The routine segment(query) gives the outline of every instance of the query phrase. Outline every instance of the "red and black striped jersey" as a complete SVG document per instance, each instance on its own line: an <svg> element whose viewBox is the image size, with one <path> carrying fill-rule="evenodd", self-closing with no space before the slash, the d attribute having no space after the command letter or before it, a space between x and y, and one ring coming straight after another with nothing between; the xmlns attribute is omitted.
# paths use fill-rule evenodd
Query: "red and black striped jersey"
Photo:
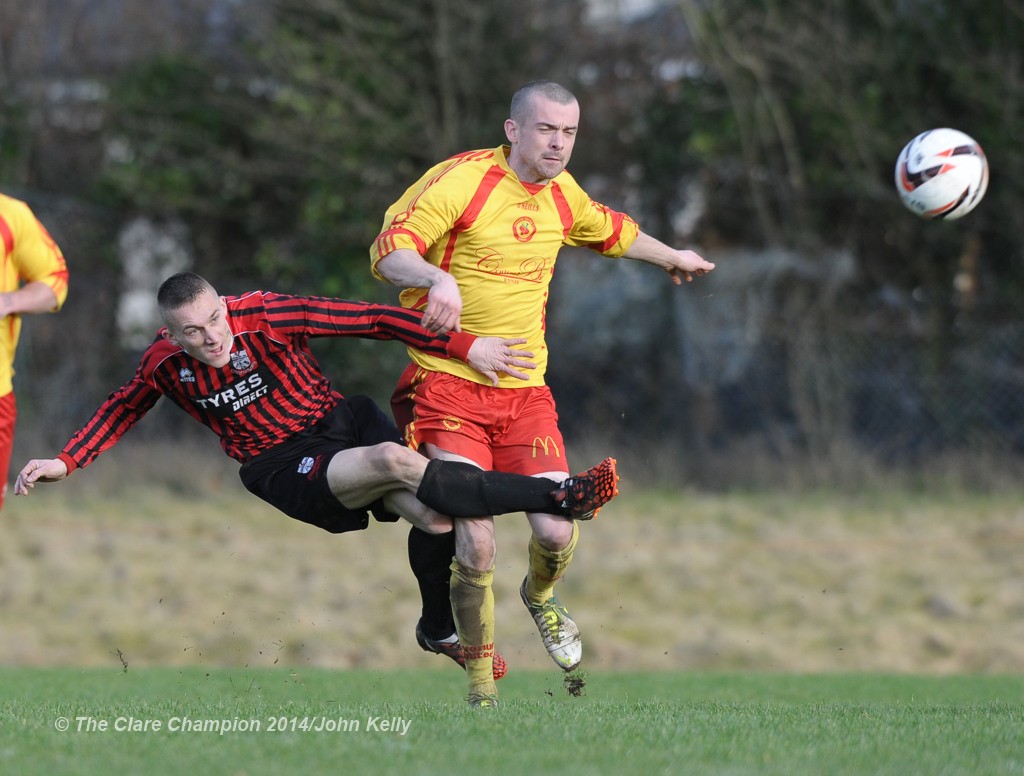
<svg viewBox="0 0 1024 776"><path fill-rule="evenodd" d="M143 355L135 375L107 398L85 425L73 435L58 456L71 470L89 465L101 453L112 446L164 396L218 435L225 453L242 462L310 427L334 408L343 396L331 386L309 346L310 338L330 336L396 340L436 355L465 357L472 337L467 335L433 337L421 325L422 312L397 307L321 297L302 297L258 291L237 297L226 297L229 324L234 335L229 364L217 369L199 361L159 334Z"/></svg>

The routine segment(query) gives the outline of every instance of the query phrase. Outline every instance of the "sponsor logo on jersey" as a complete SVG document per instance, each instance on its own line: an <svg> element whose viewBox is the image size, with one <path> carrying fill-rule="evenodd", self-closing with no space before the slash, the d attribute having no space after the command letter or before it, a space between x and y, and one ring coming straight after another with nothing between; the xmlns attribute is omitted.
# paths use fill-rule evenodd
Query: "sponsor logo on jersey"
<svg viewBox="0 0 1024 776"><path fill-rule="evenodd" d="M476 269L482 273L502 277L506 283L515 284L521 282L528 282L540 284L550 278L551 272L548 262L541 256L533 256L521 260L515 269L509 268L505 257L499 251L488 249L479 251Z"/></svg>
<svg viewBox="0 0 1024 776"><path fill-rule="evenodd" d="M224 416L237 411L267 394L270 386L265 384L262 376L256 372L212 394L193 398L194 403L204 410L211 412L217 415Z"/></svg>
<svg viewBox="0 0 1024 776"><path fill-rule="evenodd" d="M520 209L529 210L529 211L538 212L540 211L540 207L537 203L528 201L517 203L516 207Z"/></svg>

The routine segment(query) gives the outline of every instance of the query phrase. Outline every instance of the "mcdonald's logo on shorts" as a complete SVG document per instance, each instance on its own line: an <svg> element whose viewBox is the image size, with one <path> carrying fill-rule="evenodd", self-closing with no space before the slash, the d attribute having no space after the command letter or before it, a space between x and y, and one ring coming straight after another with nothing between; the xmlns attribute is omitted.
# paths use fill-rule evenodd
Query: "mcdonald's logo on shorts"
<svg viewBox="0 0 1024 776"><path fill-rule="evenodd" d="M549 435L543 438L539 437L535 437L532 444L533 459L538 457L538 448L543 449L543 455L547 457L552 455L557 458L561 457L560 449L552 437Z"/></svg>

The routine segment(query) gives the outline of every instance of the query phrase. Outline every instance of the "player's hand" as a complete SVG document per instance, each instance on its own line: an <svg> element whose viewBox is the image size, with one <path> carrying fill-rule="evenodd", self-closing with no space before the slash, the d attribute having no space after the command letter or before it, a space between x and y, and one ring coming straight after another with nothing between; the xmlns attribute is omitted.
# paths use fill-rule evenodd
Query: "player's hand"
<svg viewBox="0 0 1024 776"><path fill-rule="evenodd" d="M66 477L68 473L66 464L61 459L33 459L28 462L18 475L15 484L14 495L28 495L30 489L34 487L36 482L53 482L58 481Z"/></svg>
<svg viewBox="0 0 1024 776"><path fill-rule="evenodd" d="M517 349L513 346L525 344L527 340L523 338L507 339L492 337L478 337L470 347L467 358L467 363L490 380L493 387L499 384L499 372L527 381L530 375L518 370L524 369L531 370L536 368L536 364L528 359L533 359L533 352Z"/></svg>
<svg viewBox="0 0 1024 776"><path fill-rule="evenodd" d="M428 302L422 320L422 326L434 335L440 335L450 332L461 332L461 317L462 302L461 295L456 280L449 274L444 272L430 288L428 294Z"/></svg>
<svg viewBox="0 0 1024 776"><path fill-rule="evenodd" d="M715 264L709 262L692 250L678 250L672 264L664 267L676 285L681 285L683 280L690 282L696 277L701 276L715 269Z"/></svg>

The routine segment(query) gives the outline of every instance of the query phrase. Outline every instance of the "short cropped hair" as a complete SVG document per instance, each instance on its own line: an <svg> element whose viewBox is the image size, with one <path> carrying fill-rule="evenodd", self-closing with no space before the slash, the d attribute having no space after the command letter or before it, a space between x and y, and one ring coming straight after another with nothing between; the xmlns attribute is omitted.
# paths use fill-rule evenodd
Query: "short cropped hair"
<svg viewBox="0 0 1024 776"><path fill-rule="evenodd" d="M171 276L164 280L157 291L157 302L161 311L176 310L194 301L206 291L217 293L212 285L204 278L192 272L182 272Z"/></svg>
<svg viewBox="0 0 1024 776"><path fill-rule="evenodd" d="M537 80L521 86L513 95L510 108L510 118L517 123L523 122L528 116L528 108L530 101L535 95L543 97L563 105L568 105L577 101L576 97L566 88L555 82L547 80Z"/></svg>

